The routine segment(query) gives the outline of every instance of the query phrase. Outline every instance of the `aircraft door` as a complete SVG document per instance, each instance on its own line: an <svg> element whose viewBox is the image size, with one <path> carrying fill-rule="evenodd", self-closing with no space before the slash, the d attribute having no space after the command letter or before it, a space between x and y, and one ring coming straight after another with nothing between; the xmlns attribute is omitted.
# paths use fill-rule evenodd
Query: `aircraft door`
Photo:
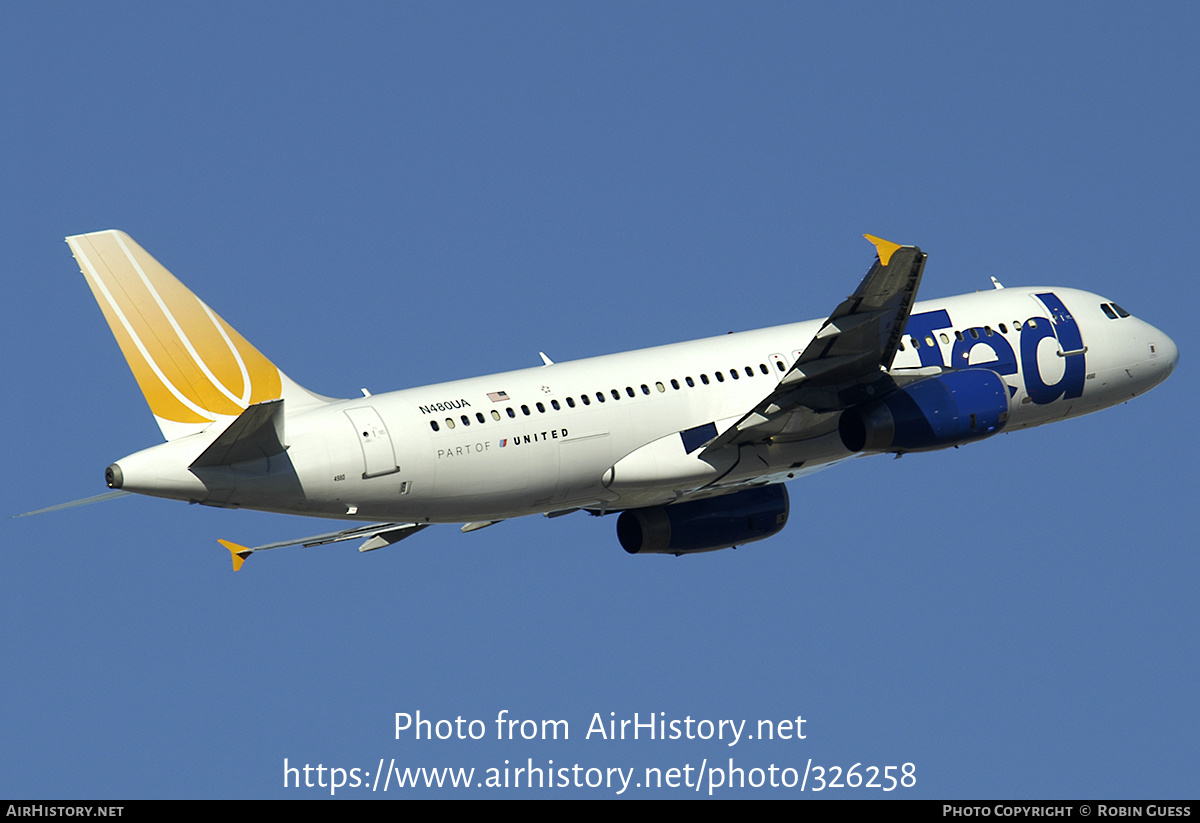
<svg viewBox="0 0 1200 823"><path fill-rule="evenodd" d="M377 411L372 407L361 407L345 411L355 429L364 459L364 470L362 475L364 479L390 474L399 471L392 442L387 429Z"/></svg>

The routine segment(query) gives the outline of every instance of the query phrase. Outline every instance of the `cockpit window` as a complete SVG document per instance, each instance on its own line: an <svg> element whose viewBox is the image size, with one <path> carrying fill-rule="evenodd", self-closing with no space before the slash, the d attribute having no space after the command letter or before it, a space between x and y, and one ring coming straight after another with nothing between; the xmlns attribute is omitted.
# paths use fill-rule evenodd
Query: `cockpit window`
<svg viewBox="0 0 1200 823"><path fill-rule="evenodd" d="M1118 319L1117 315L1111 306L1106 303L1102 303L1101 307L1105 314L1111 319Z"/></svg>
<svg viewBox="0 0 1200 823"><path fill-rule="evenodd" d="M1112 303L1112 306L1116 311L1122 318L1129 317L1131 314L1115 303Z"/></svg>

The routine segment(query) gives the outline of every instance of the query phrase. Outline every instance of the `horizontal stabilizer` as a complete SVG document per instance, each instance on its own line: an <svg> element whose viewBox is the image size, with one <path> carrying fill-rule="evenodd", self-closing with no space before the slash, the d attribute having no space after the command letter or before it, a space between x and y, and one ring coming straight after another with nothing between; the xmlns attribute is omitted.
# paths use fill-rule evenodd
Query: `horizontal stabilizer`
<svg viewBox="0 0 1200 823"><path fill-rule="evenodd" d="M270 457L282 453L287 448L284 443L283 400L272 400L250 406L241 413L202 454L193 461L189 468L224 466Z"/></svg>

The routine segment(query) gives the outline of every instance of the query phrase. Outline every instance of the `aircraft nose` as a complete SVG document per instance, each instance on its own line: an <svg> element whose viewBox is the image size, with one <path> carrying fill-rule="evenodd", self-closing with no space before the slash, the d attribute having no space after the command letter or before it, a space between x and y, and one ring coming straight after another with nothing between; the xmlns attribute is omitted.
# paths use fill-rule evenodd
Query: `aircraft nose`
<svg viewBox="0 0 1200 823"><path fill-rule="evenodd" d="M1178 361L1178 347L1171 338L1156 328L1151 326L1150 345L1150 362L1154 370L1155 375L1154 386L1162 382L1171 374Z"/></svg>

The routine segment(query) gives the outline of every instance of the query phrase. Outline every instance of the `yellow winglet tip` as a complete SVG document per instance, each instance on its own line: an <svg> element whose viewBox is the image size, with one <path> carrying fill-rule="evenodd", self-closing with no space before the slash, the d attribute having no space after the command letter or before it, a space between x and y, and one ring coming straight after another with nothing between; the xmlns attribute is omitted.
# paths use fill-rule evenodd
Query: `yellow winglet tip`
<svg viewBox="0 0 1200 823"><path fill-rule="evenodd" d="M251 549L229 541L218 539L219 543L231 552L234 572L239 571L247 557L252 553Z"/></svg>
<svg viewBox="0 0 1200 823"><path fill-rule="evenodd" d="M900 244L893 243L865 233L863 236L876 247L880 261L883 266L887 266L893 253L897 250L901 248Z"/></svg>

